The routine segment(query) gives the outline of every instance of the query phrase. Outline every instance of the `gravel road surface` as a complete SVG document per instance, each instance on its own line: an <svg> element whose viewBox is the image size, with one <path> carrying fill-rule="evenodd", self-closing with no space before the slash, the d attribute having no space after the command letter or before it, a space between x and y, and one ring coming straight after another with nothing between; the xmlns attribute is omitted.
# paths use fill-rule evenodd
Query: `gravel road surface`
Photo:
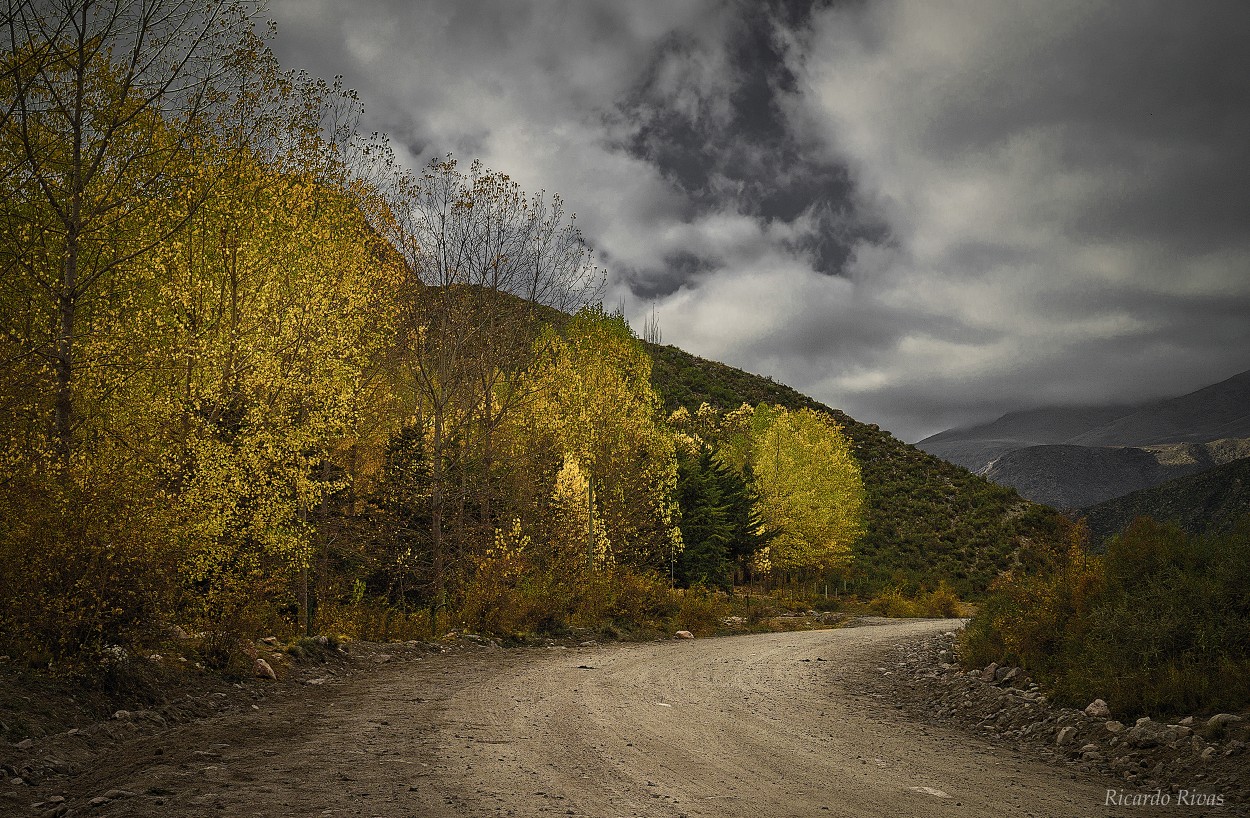
<svg viewBox="0 0 1250 818"><path fill-rule="evenodd" d="M914 724L886 698L869 694L863 683L892 645L953 627L950 621L915 620L855 628L579 648L497 650L384 665L375 672L270 703L258 710L220 716L123 743L66 784L49 783L40 800L61 791L74 814L110 816L421 816L691 816L1034 816L1038 818L1151 813L1150 809L1105 808L1106 785L989 746L965 732Z"/></svg>

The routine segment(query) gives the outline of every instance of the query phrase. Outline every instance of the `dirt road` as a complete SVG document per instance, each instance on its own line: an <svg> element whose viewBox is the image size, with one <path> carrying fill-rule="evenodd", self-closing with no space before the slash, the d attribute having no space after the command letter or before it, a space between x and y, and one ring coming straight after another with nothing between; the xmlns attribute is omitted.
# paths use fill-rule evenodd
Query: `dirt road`
<svg viewBox="0 0 1250 818"><path fill-rule="evenodd" d="M115 816L538 816L943 816L1027 815L1039 818L1121 814L1102 806L1106 791L1099 783L993 749L962 733L913 724L888 701L865 695L860 682L889 647L908 638L950 628L949 622L911 621L871 627L589 648L485 652L392 665L314 696L291 697L247 714L224 716L132 741L65 785L76 814ZM125 791L93 807L88 801L111 790Z"/></svg>

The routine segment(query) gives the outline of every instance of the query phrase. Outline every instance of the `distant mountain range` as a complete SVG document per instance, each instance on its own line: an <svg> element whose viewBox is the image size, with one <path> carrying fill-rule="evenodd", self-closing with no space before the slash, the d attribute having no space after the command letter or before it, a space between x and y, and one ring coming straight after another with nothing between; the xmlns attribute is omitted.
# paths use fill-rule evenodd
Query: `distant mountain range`
<svg viewBox="0 0 1250 818"><path fill-rule="evenodd" d="M1069 408L1044 408L1010 413L990 423L942 432L917 443L916 447L984 476L997 483L1015 488L1023 497L1062 509L1078 509L1181 477L1196 474L1250 454L1250 370L1183 396L1137 405L1115 405Z"/></svg>

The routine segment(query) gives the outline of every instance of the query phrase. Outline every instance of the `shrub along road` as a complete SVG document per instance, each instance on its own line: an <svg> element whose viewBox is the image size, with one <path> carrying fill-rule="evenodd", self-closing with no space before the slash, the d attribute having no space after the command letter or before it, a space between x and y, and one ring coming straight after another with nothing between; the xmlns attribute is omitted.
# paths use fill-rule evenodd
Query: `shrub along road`
<svg viewBox="0 0 1250 818"><path fill-rule="evenodd" d="M98 759L91 769L59 785L65 804L50 799L59 784L49 779L33 801L83 814L114 816L289 815L428 816L558 815L611 816L976 816L1003 814L1042 816L1110 815L1103 784L990 747L960 731L914 724L890 701L862 692L892 646L951 628L951 621L913 620L858 628L592 647L485 651L382 665L376 672L308 689L308 694L267 700L261 710L223 715L123 743Z"/></svg>

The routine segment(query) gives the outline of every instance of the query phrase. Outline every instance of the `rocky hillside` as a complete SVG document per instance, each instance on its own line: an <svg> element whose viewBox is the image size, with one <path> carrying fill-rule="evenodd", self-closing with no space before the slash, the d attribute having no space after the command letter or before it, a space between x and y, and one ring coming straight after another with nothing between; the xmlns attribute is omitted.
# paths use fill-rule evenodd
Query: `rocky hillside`
<svg viewBox="0 0 1250 818"><path fill-rule="evenodd" d="M1228 532L1241 520L1250 517L1250 456L1189 476L1176 479L1085 508L1081 513L1089 526L1095 544L1121 531L1138 516L1150 516L1161 521L1173 522L1191 534L1215 534Z"/></svg>
<svg viewBox="0 0 1250 818"><path fill-rule="evenodd" d="M875 425L862 423L782 384L712 361L701 359L672 346L649 346L654 361L652 382L670 410L683 406L694 412L703 401L722 408L767 402L794 408L808 407L830 414L844 427L860 463L868 499L867 533L856 549L856 591L871 592L892 584L915 587L945 580L963 595L976 596L983 592L991 580L1012 563L1016 550L1024 543L1057 537L1063 523L1056 512L1023 500L1013 489L1005 488L900 441Z"/></svg>
<svg viewBox="0 0 1250 818"><path fill-rule="evenodd" d="M1029 410L1009 413L992 422L965 428L948 430L929 437L915 444L918 448L978 473L982 472L991 462L1007 452L1033 446L1062 444L1079 435L1112 422L1133 411L1133 407L1125 405L1101 407L1060 407Z"/></svg>
<svg viewBox="0 0 1250 818"><path fill-rule="evenodd" d="M915 719L948 728L962 727L1003 752L1013 752L1062 766L1074 774L1101 775L1121 783L1117 793L1153 792L1157 786L1165 792L1177 782L1188 787L1187 799L1195 815L1237 814L1250 792L1250 721L1246 713L1204 712L1164 719L1157 713L1115 712L1101 698L1068 706L1051 701L1022 668L994 664L967 671L957 660L958 646L953 632L898 646L883 661L889 671L871 679L871 691L888 698ZM1203 810L1217 804L1216 797L1222 797L1224 806Z"/></svg>
<svg viewBox="0 0 1250 818"><path fill-rule="evenodd" d="M1040 445L1007 452L991 463L981 473L998 484L1013 487L1024 497L1062 509L1079 509L1172 480L1201 472L1240 457L1250 456L1250 440L1235 439L1200 443L1165 444L1151 447L1100 447L1069 445Z"/></svg>

